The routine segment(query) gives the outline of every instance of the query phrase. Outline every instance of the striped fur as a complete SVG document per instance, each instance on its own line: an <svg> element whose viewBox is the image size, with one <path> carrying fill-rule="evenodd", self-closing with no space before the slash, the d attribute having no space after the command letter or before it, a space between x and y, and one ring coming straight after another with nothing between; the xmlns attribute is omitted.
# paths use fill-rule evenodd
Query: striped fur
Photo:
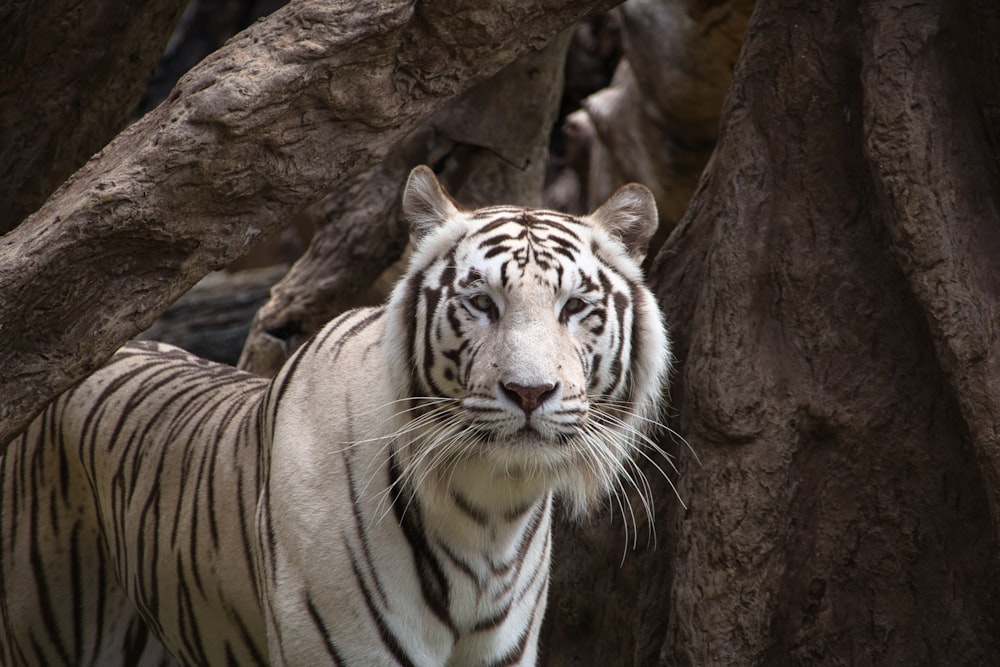
<svg viewBox="0 0 1000 667"><path fill-rule="evenodd" d="M413 172L403 198L415 245L410 268L385 307L351 311L333 321L299 350L271 383L158 343L130 343L99 371L53 403L0 458L0 640L4 665L114 664L533 665L547 596L554 496L581 513L626 484L641 491L645 483L633 461L644 425L654 417L670 352L659 312L636 267L656 222L650 194L638 185L625 188L589 217L511 207L460 211L425 167Z"/></svg>

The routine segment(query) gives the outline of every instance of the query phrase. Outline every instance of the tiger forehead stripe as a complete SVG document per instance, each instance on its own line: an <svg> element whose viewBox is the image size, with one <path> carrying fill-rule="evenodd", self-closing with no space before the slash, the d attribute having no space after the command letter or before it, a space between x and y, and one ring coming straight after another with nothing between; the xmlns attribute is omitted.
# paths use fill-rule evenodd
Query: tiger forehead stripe
<svg viewBox="0 0 1000 667"><path fill-rule="evenodd" d="M468 214L470 218L476 220L487 219L492 218L498 215L516 215L522 212L522 208L514 206L495 206L476 210Z"/></svg>
<svg viewBox="0 0 1000 667"><path fill-rule="evenodd" d="M503 209L487 209L494 214L489 216L471 215L473 220L487 219L496 216L500 216L473 232L470 236L476 237L485 235L507 224L517 224L529 229L535 229L547 227L560 232L581 243L583 239L567 225L588 226L588 224L572 216L551 211L537 211L522 209Z"/></svg>
<svg viewBox="0 0 1000 667"><path fill-rule="evenodd" d="M492 229L490 234L484 238L482 233L471 234L470 238L480 237L476 247L480 250L485 250L484 259L490 259L503 253L512 252L520 265L529 258L522 253L527 250L540 265L547 264L546 259L554 259L555 254L561 255L575 263L582 246L562 235L563 229L559 226L552 226L544 223L527 226L520 226L516 233L512 230L504 231ZM524 250L515 250L510 244L524 245ZM567 230L568 235L577 238L575 234Z"/></svg>
<svg viewBox="0 0 1000 667"><path fill-rule="evenodd" d="M543 217L554 219L558 219L579 224L583 224L578 217L565 213L557 211L545 209L538 209L507 205L500 205L498 206L492 206L468 212L468 215L473 219L488 219L497 216L507 215L508 216L516 216L527 215L538 218Z"/></svg>

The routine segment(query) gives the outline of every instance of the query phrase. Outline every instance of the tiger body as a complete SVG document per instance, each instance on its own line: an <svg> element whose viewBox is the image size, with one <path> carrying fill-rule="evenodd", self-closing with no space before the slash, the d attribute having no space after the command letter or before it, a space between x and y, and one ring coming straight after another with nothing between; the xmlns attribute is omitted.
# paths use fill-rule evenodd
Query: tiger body
<svg viewBox="0 0 1000 667"><path fill-rule="evenodd" d="M53 403L0 460L0 639L4 664L80 664L501 665L534 664L548 587L553 497L582 513L639 472L631 461L644 422L654 416L670 352L661 318L636 266L656 222L649 192L627 189L585 219L513 206L460 211L425 168L412 173L403 201L416 247L408 270L385 307L353 310L334 320L302 347L270 382L160 344L130 343L100 370Z"/></svg>
<svg viewBox="0 0 1000 667"><path fill-rule="evenodd" d="M255 609L254 518L260 481L256 461L260 412L268 381L219 364L212 364L171 346L145 342L128 344L104 367L55 401L3 455L0 471L0 512L3 652L3 665L106 665L171 664L160 637L178 650L177 661L188 664L262 664L267 654L263 618ZM226 641L233 634L246 636L246 641Z"/></svg>

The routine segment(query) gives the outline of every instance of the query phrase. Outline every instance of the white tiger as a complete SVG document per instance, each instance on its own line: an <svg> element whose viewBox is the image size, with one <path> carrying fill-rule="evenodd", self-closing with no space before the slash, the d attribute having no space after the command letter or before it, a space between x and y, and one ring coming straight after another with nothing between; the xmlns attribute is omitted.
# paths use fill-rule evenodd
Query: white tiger
<svg viewBox="0 0 1000 667"><path fill-rule="evenodd" d="M553 494L581 513L627 481L643 484L633 460L644 425L654 419L671 353L661 315L637 268L657 221L652 195L642 186L628 185L586 218L504 205L465 212L457 207L425 166L412 171L403 198L415 250L408 270L385 307L354 310L332 321L293 356L272 383L156 343L129 343L102 369L54 402L3 455L0 464L0 621L3 664L525 665L534 664L548 589Z"/></svg>

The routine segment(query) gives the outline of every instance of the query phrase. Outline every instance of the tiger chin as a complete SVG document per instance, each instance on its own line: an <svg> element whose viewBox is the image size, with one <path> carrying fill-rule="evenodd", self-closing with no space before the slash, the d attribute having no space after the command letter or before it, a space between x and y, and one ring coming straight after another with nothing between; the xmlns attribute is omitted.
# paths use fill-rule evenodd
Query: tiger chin
<svg viewBox="0 0 1000 667"><path fill-rule="evenodd" d="M155 342L128 344L99 371L53 403L2 456L0 476L0 622L3 664L534 665L548 589L554 497L579 514L643 479L634 459L656 414L671 353L661 314L638 269L658 220L652 196L644 186L626 185L589 217L505 205L465 211L452 200L426 166L411 171L402 201L414 248L409 267L384 307L353 310L332 321L297 351L271 383Z"/></svg>

